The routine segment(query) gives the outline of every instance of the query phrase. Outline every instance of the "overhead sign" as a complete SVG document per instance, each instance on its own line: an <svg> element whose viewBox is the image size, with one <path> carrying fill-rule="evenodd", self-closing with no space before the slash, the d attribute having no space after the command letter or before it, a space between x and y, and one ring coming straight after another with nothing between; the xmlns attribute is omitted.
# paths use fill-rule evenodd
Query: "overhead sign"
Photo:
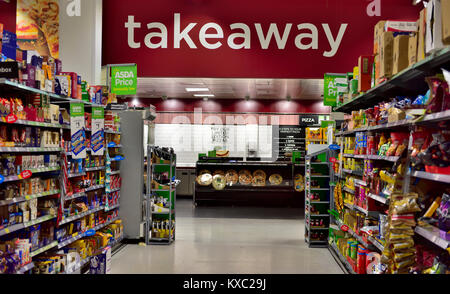
<svg viewBox="0 0 450 294"><path fill-rule="evenodd" d="M137 89L137 65L128 65L124 66L111 66L111 93L114 93L118 95L136 95Z"/></svg>
<svg viewBox="0 0 450 294"><path fill-rule="evenodd" d="M324 77L324 105L329 106L336 106L337 104L338 90L338 83L342 82L347 78L346 74L325 74Z"/></svg>
<svg viewBox="0 0 450 294"><path fill-rule="evenodd" d="M373 50L373 30L378 21L385 19L418 19L420 7L411 5L410 1L351 0L341 1L318 0L314 1L282 0L275 3L270 0L187 1L179 0L153 0L150 5L148 0L135 0L131 6L129 1L117 0L107 0L103 6L103 64L138 63L138 77L192 77L233 78L322 78L325 72L339 72L351 70L357 62L357 58L363 54L371 54Z"/></svg>
<svg viewBox="0 0 450 294"><path fill-rule="evenodd" d="M301 114L300 117L299 122L300 126L311 126L318 125L319 123L319 116L317 115L313 115Z"/></svg>

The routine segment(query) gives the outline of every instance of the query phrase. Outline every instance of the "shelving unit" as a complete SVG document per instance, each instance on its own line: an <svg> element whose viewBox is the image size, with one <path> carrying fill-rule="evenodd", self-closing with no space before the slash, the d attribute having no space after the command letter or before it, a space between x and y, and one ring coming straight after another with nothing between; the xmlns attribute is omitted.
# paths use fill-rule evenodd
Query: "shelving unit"
<svg viewBox="0 0 450 294"><path fill-rule="evenodd" d="M425 78L441 72L441 68L449 69L450 63L450 46L433 53L421 61L411 66L384 82L342 105L335 106L334 111L348 113L372 107L380 102L389 100L390 97L401 96L415 97L420 94L424 94L429 88ZM401 175L402 192L407 195L411 190L411 184L413 180L427 181L431 185L450 184L450 175L438 174L421 171L415 171L411 166L411 153L414 133L418 127L436 127L437 123L450 120L450 110L429 114L424 114L417 118L408 120L404 119L396 122L373 126L365 126L336 133L336 137L343 139L346 136L353 136L357 133L378 132L388 133L392 131L405 133L409 134L410 139L407 149L406 155L400 156L361 155L345 154L341 144L342 157L364 160L374 160L378 165L382 162L394 164L393 171L401 160L407 167L407 171ZM439 229L431 226L427 227L415 226L415 236L420 236L429 242L445 250L449 248L449 242L441 238ZM367 236L367 243L351 229L347 232L369 249L381 253L384 249L383 242L373 236ZM380 192L381 196L371 193L365 195L379 207L388 208L391 200ZM358 211L368 216L375 218L382 212L378 211L373 212L369 209L363 209L357 205L344 204L349 209ZM363 176L353 171L344 169L340 160L340 176L336 179L343 178L342 173L350 175ZM355 181L355 186L369 187L367 183L360 179ZM330 244L330 251L336 251L336 244ZM335 222L338 226L343 225L341 220L335 218ZM348 188L342 188L345 192L353 194Z"/></svg>
<svg viewBox="0 0 450 294"><path fill-rule="evenodd" d="M176 155L172 152L151 145L147 145L147 157L149 161L147 165L147 173L146 194L144 198L145 208L144 212L145 230L145 241L147 245L169 245L175 241L175 214L176 190L174 182L176 173ZM156 175L166 174L167 177L169 189L160 189L161 183L157 182L160 178ZM156 202L156 196L163 200L163 204L167 203L168 207L164 207L164 211L155 211ZM153 186L158 185L157 188Z"/></svg>
<svg viewBox="0 0 450 294"><path fill-rule="evenodd" d="M105 183L94 183L94 185L77 193L68 195L65 184L70 179L76 179L85 176L89 172L97 172L106 170L106 166L87 167L80 173L68 173L63 158L72 156L72 152L67 152L60 142L59 147L0 147L0 153L10 153L16 155L23 153L32 155L51 154L59 154L60 158L59 162L59 166L51 166L34 169L30 169L31 178L44 176L47 178L58 178L59 182L59 188L48 191L17 197L10 199L0 200L0 206L5 206L13 204L17 204L31 200L47 197L57 200L60 213L59 215L43 215L27 222L0 228L0 237L4 238L9 236L9 234L23 230L33 226L53 221L56 229L69 223L80 219L85 216L96 213L117 210L120 206L117 204L107 209L104 204L79 214L64 218L61 213L64 211L64 202L80 198L85 197L87 192L104 189ZM66 97L32 88L4 79L0 79L0 92L9 95L22 98L25 102L28 99L34 99L36 95L40 95L42 101L53 104L57 104L61 109L68 109L71 103L80 103L90 109L94 106L104 108L105 106ZM52 130L60 134L60 141L70 130L70 125L65 124L19 120L12 123L7 123L2 116L0 120L0 125L5 125L13 127L27 127L38 128L46 130ZM86 236L86 232L81 232L61 242L56 239L44 246L29 253L33 259L40 255L56 249L61 249ZM24 180L20 175L6 176L1 184L12 183ZM95 231L99 230L119 219L118 214L113 218L108 218L107 222L90 229ZM17 273L20 274L27 273L35 267L35 263L31 262L20 269ZM113 133L120 134L119 130ZM120 173L115 170L115 174ZM117 148L121 147L120 143Z"/></svg>
<svg viewBox="0 0 450 294"><path fill-rule="evenodd" d="M333 171L329 168L328 161L331 156L333 151L327 149L315 152L306 155L305 160L305 241L308 243L309 247L327 247L328 241L329 219L329 214L326 214L330 207L330 178L332 175Z"/></svg>

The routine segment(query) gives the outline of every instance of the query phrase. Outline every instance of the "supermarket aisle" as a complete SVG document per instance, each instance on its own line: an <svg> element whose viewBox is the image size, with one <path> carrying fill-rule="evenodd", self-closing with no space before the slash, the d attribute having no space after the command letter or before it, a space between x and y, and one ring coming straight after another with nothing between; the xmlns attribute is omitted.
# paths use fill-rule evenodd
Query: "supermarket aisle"
<svg viewBox="0 0 450 294"><path fill-rule="evenodd" d="M201 207L193 209L190 200L177 200L177 238L174 244L170 246L149 246L129 245L114 256L112 260L112 274L138 274L146 273L169 274L181 274L185 273L200 274L249 274L253 273L260 274L341 274L342 272L327 249L309 249L304 242L304 222L301 216L302 209L232 208L217 208Z"/></svg>

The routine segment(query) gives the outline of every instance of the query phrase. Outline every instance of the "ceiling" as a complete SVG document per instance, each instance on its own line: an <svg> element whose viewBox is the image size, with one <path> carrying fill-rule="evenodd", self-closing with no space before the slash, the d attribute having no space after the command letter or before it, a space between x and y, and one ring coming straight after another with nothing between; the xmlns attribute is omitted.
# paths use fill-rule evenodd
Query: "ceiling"
<svg viewBox="0 0 450 294"><path fill-rule="evenodd" d="M207 78L138 78L138 87L137 96L140 98L160 98L164 96L168 98L188 99L197 98L193 94L213 94L215 99L244 99L247 95L251 99L287 99L289 95L293 100L321 100L323 93L323 79L229 79ZM209 88L208 92L187 92L186 88Z"/></svg>

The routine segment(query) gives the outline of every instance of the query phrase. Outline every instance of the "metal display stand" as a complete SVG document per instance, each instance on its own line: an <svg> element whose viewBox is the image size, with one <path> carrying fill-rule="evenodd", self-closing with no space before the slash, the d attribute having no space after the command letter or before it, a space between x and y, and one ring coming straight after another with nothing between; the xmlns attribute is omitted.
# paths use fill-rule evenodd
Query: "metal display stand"
<svg viewBox="0 0 450 294"><path fill-rule="evenodd" d="M333 151L328 149L328 148L306 155L305 160L305 242L307 242L310 247L327 247L330 216L328 212L330 205L330 201L332 193L332 183L330 183L330 179L334 177L334 172L332 168L330 168L329 160L333 155ZM313 233L322 234L326 238L312 239L311 237ZM320 187L312 187L311 183L313 179L319 182ZM326 158L326 161L316 161L318 156L324 154ZM320 175L312 174L312 168L315 167L319 169ZM318 199L312 199L312 192L321 197ZM322 220L322 224L318 226L312 224L314 222ZM311 208L315 208L318 207L317 212L319 213L313 213Z"/></svg>
<svg viewBox="0 0 450 294"><path fill-rule="evenodd" d="M145 242L148 245L170 245L175 239L175 214L176 192L174 177L176 173L176 154L168 152L152 145L147 145L147 171L146 194L144 198L145 206L144 212L145 224L144 228ZM169 180L168 189L164 186L153 187L155 173L163 173L168 171ZM168 207L161 207L156 205L152 197L162 197L168 200ZM160 162L154 162L156 157L156 150L159 154L163 154L168 160L157 159ZM165 227L161 220L165 219Z"/></svg>

